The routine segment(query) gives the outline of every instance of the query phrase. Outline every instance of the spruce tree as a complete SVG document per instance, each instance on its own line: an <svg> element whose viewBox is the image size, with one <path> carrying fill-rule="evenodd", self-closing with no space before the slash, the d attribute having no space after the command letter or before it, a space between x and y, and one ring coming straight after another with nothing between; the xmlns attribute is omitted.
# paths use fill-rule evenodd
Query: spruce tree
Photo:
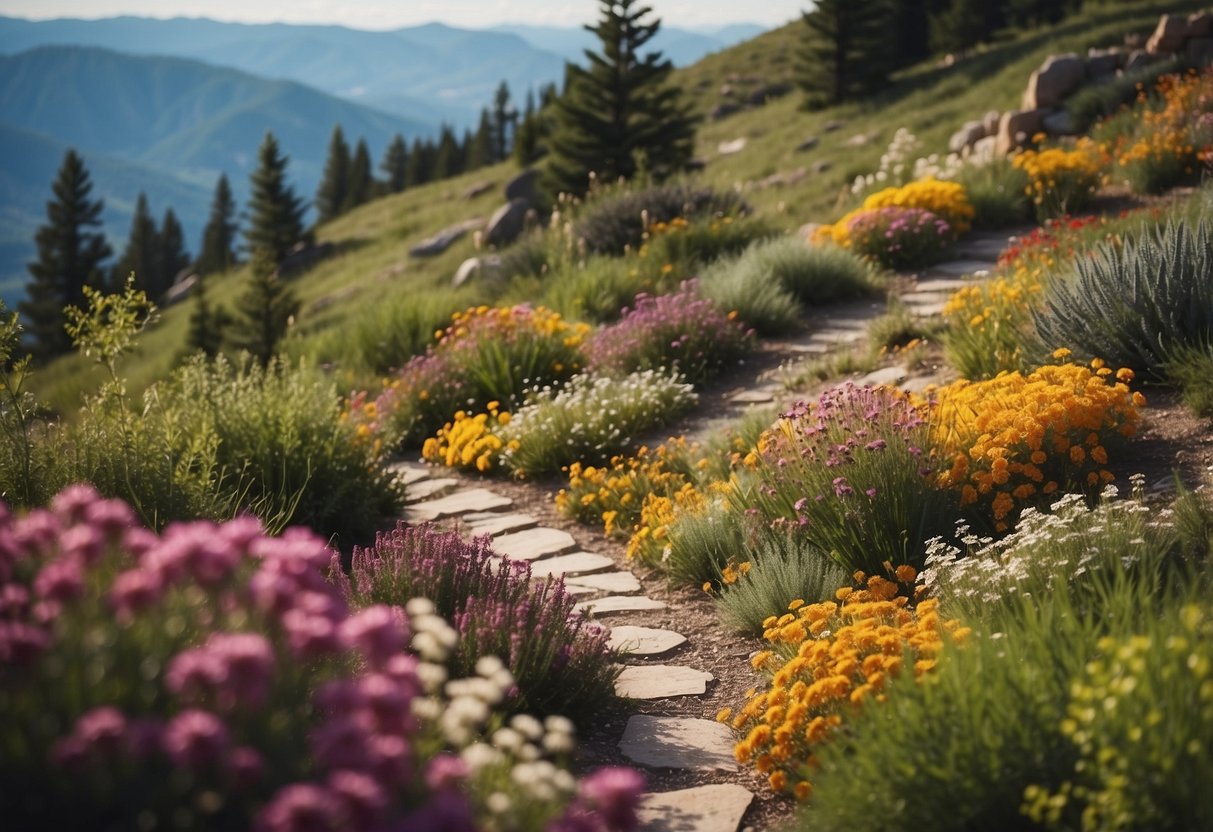
<svg viewBox="0 0 1213 832"><path fill-rule="evenodd" d="M190 266L191 260L184 244L184 233L180 223L172 209L168 207L164 215L158 235L157 260L157 275L158 281L154 295L152 291L147 292L153 299L161 296L171 288L178 275Z"/></svg>
<svg viewBox="0 0 1213 832"><path fill-rule="evenodd" d="M491 127L493 144L492 161L496 162L506 159L510 151L511 134L515 132L518 113L511 105L511 95L507 84L503 79L494 96Z"/></svg>
<svg viewBox="0 0 1213 832"><path fill-rule="evenodd" d="M408 163L409 156L405 142L401 134L397 133L387 148L383 159L380 165L380 170L385 174L385 185L388 193L399 193L407 187Z"/></svg>
<svg viewBox="0 0 1213 832"><path fill-rule="evenodd" d="M373 197L375 188L375 182L373 178L371 157L365 140L360 138L356 146L349 169L349 185L344 208L347 211L365 203Z"/></svg>
<svg viewBox="0 0 1213 832"><path fill-rule="evenodd" d="M535 106L535 99L533 90L528 90L523 114L517 126L514 137L513 155L517 162L523 166L529 165L538 159L538 144L540 127L538 123L539 115Z"/></svg>
<svg viewBox="0 0 1213 832"><path fill-rule="evenodd" d="M258 152L258 166L251 176L251 192L249 206L249 226L245 231L246 249L252 252L262 249L269 253L275 264L280 263L297 243L304 239L303 215L306 207L286 181L285 171L288 159L280 153L277 141L268 131Z"/></svg>
<svg viewBox="0 0 1213 832"><path fill-rule="evenodd" d="M798 81L808 95L807 104L812 110L869 94L886 82L896 53L889 49L891 5L888 0L818 0L814 9L804 14L803 20L808 31Z"/></svg>
<svg viewBox="0 0 1213 832"><path fill-rule="evenodd" d="M250 281L238 304L232 339L236 347L248 351L263 367L269 365L299 308L299 303L290 289L280 278L277 271L277 261L272 251L259 249L253 252Z"/></svg>
<svg viewBox="0 0 1213 832"><path fill-rule="evenodd" d="M349 147L344 138L341 126L337 125L333 130L330 141L324 170L315 198L315 205L318 223L324 223L337 217L347 208L349 196L351 159Z"/></svg>
<svg viewBox="0 0 1213 832"><path fill-rule="evenodd" d="M435 153L430 175L433 180L440 180L455 176L462 172L462 165L465 154L455 133L451 126L444 124L441 129L440 138Z"/></svg>
<svg viewBox="0 0 1213 832"><path fill-rule="evenodd" d="M194 303L189 319L186 346L190 352L201 352L211 358L217 356L223 345L225 328L231 323L230 318L222 308L212 307L206 294L206 280L204 275L199 275L193 291Z"/></svg>
<svg viewBox="0 0 1213 832"><path fill-rule="evenodd" d="M195 269L201 275L212 274L228 270L237 263L236 246L236 238L238 227L235 217L236 207L226 175L221 175L217 184L207 224L203 232L199 256Z"/></svg>
<svg viewBox="0 0 1213 832"><path fill-rule="evenodd" d="M159 237L145 193L141 192L138 197L126 246L121 256L112 269L109 284L110 291L117 292L122 290L129 275L134 274L136 288L142 290L153 300L157 298L156 288L160 281L159 257Z"/></svg>
<svg viewBox="0 0 1213 832"><path fill-rule="evenodd" d="M432 142L427 141L423 142L420 138L415 138L408 160L407 171L407 183L410 188L430 181L431 177L434 148Z"/></svg>
<svg viewBox="0 0 1213 832"><path fill-rule="evenodd" d="M467 170L472 170L489 165L495 162L496 145L495 132L490 116L489 110L486 108L481 110L481 116L477 131L469 140L467 156L465 166Z"/></svg>
<svg viewBox="0 0 1213 832"><path fill-rule="evenodd" d="M49 358L70 350L71 343L64 328L64 307L70 306L84 307L83 286L103 287L105 275L101 265L113 253L101 232L89 230L101 226L102 200L89 200L92 184L82 159L69 149L52 186L53 198L46 206L48 223L36 231L37 259L27 265L32 278L27 285L27 297L17 305L31 339L31 351L37 358Z"/></svg>
<svg viewBox="0 0 1213 832"><path fill-rule="evenodd" d="M600 0L600 19L595 26L586 26L600 41L600 52L586 51L589 67L566 65L566 91L555 101L553 129L548 144L550 157L545 179L549 191L582 194L589 188L591 172L604 182L633 177L640 164L657 181L683 169L692 157L695 121L681 99L679 90L668 83L673 66L657 52L640 53L661 27L658 19L647 20L652 11L635 0Z"/></svg>

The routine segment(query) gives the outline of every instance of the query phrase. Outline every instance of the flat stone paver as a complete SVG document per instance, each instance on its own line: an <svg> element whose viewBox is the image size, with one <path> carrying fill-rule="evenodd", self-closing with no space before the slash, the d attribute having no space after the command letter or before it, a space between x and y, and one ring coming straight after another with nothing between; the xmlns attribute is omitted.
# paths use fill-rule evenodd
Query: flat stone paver
<svg viewBox="0 0 1213 832"><path fill-rule="evenodd" d="M419 463L403 461L389 464L386 469L407 486L429 478L432 472L429 466Z"/></svg>
<svg viewBox="0 0 1213 832"><path fill-rule="evenodd" d="M629 718L619 746L624 755L634 762L656 768L736 771L738 767L733 752L735 740L730 727L712 720L660 717L638 714Z"/></svg>
<svg viewBox="0 0 1213 832"><path fill-rule="evenodd" d="M992 262L985 260L955 260L940 263L930 267L925 273L928 278L939 277L945 277L954 278L968 276L979 276L990 271L996 265Z"/></svg>
<svg viewBox="0 0 1213 832"><path fill-rule="evenodd" d="M711 673L684 666L674 665L639 665L625 667L615 682L615 691L617 696L635 699L653 699L691 695L703 695L706 691L706 683L714 678Z"/></svg>
<svg viewBox="0 0 1213 832"><path fill-rule="evenodd" d="M436 499L410 505L405 511L405 519L411 522L434 521L464 514L474 511L490 511L512 507L513 500L485 489L476 488L463 491L457 491Z"/></svg>
<svg viewBox="0 0 1213 832"><path fill-rule="evenodd" d="M953 292L973 285L974 281L956 278L932 278L924 277L919 279L911 291L902 296L903 299L916 294L942 292Z"/></svg>
<svg viewBox="0 0 1213 832"><path fill-rule="evenodd" d="M942 300L931 303L917 304L912 306L910 310L914 315L921 317L933 317L942 315L946 307L946 301Z"/></svg>
<svg viewBox="0 0 1213 832"><path fill-rule="evenodd" d="M871 386L892 385L897 383L909 375L908 371L904 367L898 366L894 366L880 369L867 374L858 380L857 384L860 386Z"/></svg>
<svg viewBox="0 0 1213 832"><path fill-rule="evenodd" d="M578 575L606 570L615 566L613 559L602 555L586 552L577 552L569 554L539 560L532 563L532 575L537 578L550 576Z"/></svg>
<svg viewBox="0 0 1213 832"><path fill-rule="evenodd" d="M412 486L406 486L406 503L415 503L431 499L446 494L459 486L459 480L447 478L429 478L415 482Z"/></svg>
<svg viewBox="0 0 1213 832"><path fill-rule="evenodd" d="M596 574L571 577L565 582L570 586L582 587L590 591L602 591L621 594L626 594L641 591L641 584L632 572L615 571Z"/></svg>
<svg viewBox="0 0 1213 832"><path fill-rule="evenodd" d="M729 397L729 401L734 404L765 404L772 403L778 390L767 388L759 388L740 392Z"/></svg>
<svg viewBox="0 0 1213 832"><path fill-rule="evenodd" d="M866 338L866 330L854 329L844 329L832 328L816 331L810 337L811 341L835 344L854 344Z"/></svg>
<svg viewBox="0 0 1213 832"><path fill-rule="evenodd" d="M502 535L493 540L493 548L497 553L513 559L526 560L536 560L543 557L565 553L578 548L575 540L569 533L560 530L542 527Z"/></svg>
<svg viewBox="0 0 1213 832"><path fill-rule="evenodd" d="M488 534L495 537L503 534L533 527L538 524L538 520L530 515L515 513L499 513L487 512L471 512L460 517L460 525L462 530L472 535L479 535Z"/></svg>
<svg viewBox="0 0 1213 832"><path fill-rule="evenodd" d="M603 598L578 603L574 608L574 612L586 612L599 615L636 611L654 610L667 608L665 603L643 596L608 596Z"/></svg>
<svg viewBox="0 0 1213 832"><path fill-rule="evenodd" d="M686 643L686 637L674 631L630 625L621 625L611 628L608 639L608 648L635 655L648 656L663 654Z"/></svg>
<svg viewBox="0 0 1213 832"><path fill-rule="evenodd" d="M637 811L640 832L736 832L746 811L754 799L754 795L744 787L736 784L711 784L677 791L643 794Z"/></svg>

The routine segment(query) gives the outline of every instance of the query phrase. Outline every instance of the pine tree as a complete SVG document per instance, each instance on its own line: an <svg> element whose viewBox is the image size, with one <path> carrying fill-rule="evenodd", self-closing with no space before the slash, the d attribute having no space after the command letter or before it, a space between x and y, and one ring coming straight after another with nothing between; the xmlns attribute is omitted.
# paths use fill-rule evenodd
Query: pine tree
<svg viewBox="0 0 1213 832"><path fill-rule="evenodd" d="M160 297L171 288L178 275L190 266L191 259L184 246L184 232L173 210L168 207L164 215L158 235L156 264L157 284L154 289L147 292L152 299Z"/></svg>
<svg viewBox="0 0 1213 832"><path fill-rule="evenodd" d="M324 169L315 198L315 205L318 223L327 222L339 216L348 206L350 182L351 159L349 147L344 138L342 128L338 125L333 128Z"/></svg>
<svg viewBox="0 0 1213 832"><path fill-rule="evenodd" d="M384 173L386 189L390 193L399 193L407 187L408 162L409 156L405 142L401 134L397 133L388 146L379 169Z"/></svg>
<svg viewBox="0 0 1213 832"><path fill-rule="evenodd" d="M897 36L894 40L895 59L894 63L896 67L908 66L926 59L932 52L931 31L931 17L938 12L939 7L948 5L947 0L894 0L895 11L891 24Z"/></svg>
<svg viewBox="0 0 1213 832"><path fill-rule="evenodd" d="M253 252L250 281L238 304L237 318L234 322L233 342L238 348L247 350L263 367L269 365L299 308L299 303L290 289L278 276L275 256L270 250L260 249Z"/></svg>
<svg viewBox="0 0 1213 832"><path fill-rule="evenodd" d="M375 188L375 182L373 178L371 157L365 140L360 138L357 144L349 169L349 186L344 207L346 211L363 204L372 198Z"/></svg>
<svg viewBox="0 0 1213 832"><path fill-rule="evenodd" d="M535 99L533 90L528 90L523 114L515 131L513 151L514 158L520 165L525 166L529 165L538 159L539 139L540 126L538 122L539 116L535 106Z"/></svg>
<svg viewBox="0 0 1213 832"><path fill-rule="evenodd" d="M27 285L27 297L18 307L32 341L30 350L37 358L49 358L70 350L71 343L64 329L64 308L70 305L84 307L83 286L102 287L105 279L102 264L113 252L101 232L88 230L101 225L102 200L90 201L92 183L82 160L73 150L69 149L52 186L54 199L46 204L48 222L36 232L37 259L27 265L32 278Z"/></svg>
<svg viewBox="0 0 1213 832"><path fill-rule="evenodd" d="M515 133L518 113L511 105L511 96L507 82L503 80L494 95L491 126L493 145L492 161L497 162L506 159L510 151L511 133Z"/></svg>
<svg viewBox="0 0 1213 832"><path fill-rule="evenodd" d="M280 263L297 243L304 239L303 217L305 206L286 181L285 170L288 159L280 154L278 143L271 133L267 133L258 153L258 166L251 176L250 215L249 226L245 231L246 247L251 252L263 249L269 252L275 263Z"/></svg>
<svg viewBox="0 0 1213 832"><path fill-rule="evenodd" d="M444 124L441 129L440 137L434 157L431 173L432 180L440 180L455 176L462 172L462 163L465 155L452 127Z"/></svg>
<svg viewBox="0 0 1213 832"><path fill-rule="evenodd" d="M216 273L228 270L237 263L236 240L238 225L235 219L236 207L226 175L221 175L217 184L207 224L203 232L199 256L195 266L196 271L202 275Z"/></svg>
<svg viewBox="0 0 1213 832"><path fill-rule="evenodd" d="M432 170L432 160L434 153L434 148L431 142L423 141L419 138L415 138L408 160L407 175L407 183L410 188L430 181Z"/></svg>
<svg viewBox="0 0 1213 832"><path fill-rule="evenodd" d="M141 192L138 197L126 246L121 256L112 269L109 284L110 291L121 291L129 275L133 273L135 277L135 287L146 292L149 298L157 299L156 288L160 282L159 255L159 235L145 194Z"/></svg>
<svg viewBox="0 0 1213 832"><path fill-rule="evenodd" d="M189 318L186 346L190 352L200 352L213 359L220 351L223 344L225 328L232 322L226 312L221 308L211 306L206 294L206 276L199 275L193 291L194 305Z"/></svg>
<svg viewBox="0 0 1213 832"><path fill-rule="evenodd" d="M496 145L494 127L490 117L489 109L485 108L481 112L481 116L477 131L468 142L468 151L465 165L467 170L472 170L489 165L496 161L495 154Z"/></svg>
<svg viewBox="0 0 1213 832"><path fill-rule="evenodd" d="M804 14L803 19L808 31L798 83L809 94L807 103L810 108L820 108L871 93L887 80L894 55L888 46L890 7L888 0L818 0L814 9Z"/></svg>
<svg viewBox="0 0 1213 832"><path fill-rule="evenodd" d="M604 182L633 177L640 164L657 181L683 169L692 156L695 122L676 88L667 84L673 65L656 51L641 55L641 49L657 34L660 20L645 21L652 10L634 0L600 0L600 19L596 25L585 27L599 37L601 52L587 51L588 68L566 64L566 90L556 101L553 113L554 124L548 145L550 157L546 180L549 191L582 194L589 188L591 172Z"/></svg>

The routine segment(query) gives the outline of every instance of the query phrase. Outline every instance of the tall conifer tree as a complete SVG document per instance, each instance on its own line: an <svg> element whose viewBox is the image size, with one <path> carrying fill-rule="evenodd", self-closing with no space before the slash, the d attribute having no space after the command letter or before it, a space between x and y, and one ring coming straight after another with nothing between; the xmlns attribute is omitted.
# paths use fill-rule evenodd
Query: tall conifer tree
<svg viewBox="0 0 1213 832"><path fill-rule="evenodd" d="M600 0L600 18L596 25L584 27L599 38L600 52L586 50L587 67L566 64L566 88L553 107L554 126L548 143L550 158L545 180L550 191L583 194L589 188L591 171L604 182L633 177L640 165L658 181L684 168L692 156L695 121L682 101L679 90L668 83L673 66L657 52L641 53L647 43L659 32L660 20L648 18L652 10L634 0Z"/></svg>
<svg viewBox="0 0 1213 832"><path fill-rule="evenodd" d="M160 281L159 256L159 237L154 219L151 213L146 195L141 191L137 199L128 240L121 256L112 269L110 280L110 291L121 291L129 275L134 274L136 288L144 291L153 300L158 298L156 290Z"/></svg>
<svg viewBox="0 0 1213 832"><path fill-rule="evenodd" d="M481 111L480 121L476 133L469 138L466 168L472 170L494 163L496 159L496 138L495 129L488 109L486 108Z"/></svg>
<svg viewBox="0 0 1213 832"><path fill-rule="evenodd" d="M207 224L203 232L199 255L195 268L202 275L225 271L231 268L237 263L236 245L238 226L236 219L236 207L226 175L221 175L217 183Z"/></svg>
<svg viewBox="0 0 1213 832"><path fill-rule="evenodd" d="M371 157L365 140L360 138L358 142L350 164L349 177L349 185L344 210L349 210L365 203L374 196L375 182L373 178Z"/></svg>
<svg viewBox="0 0 1213 832"><path fill-rule="evenodd" d="M286 181L287 158L280 153L278 144L272 133L267 133L259 149L257 169L251 175L251 192L249 206L249 226L245 231L246 247L251 253L261 249L267 251L275 263L280 263L295 245L304 238L303 216L305 208L303 202Z"/></svg>
<svg viewBox="0 0 1213 832"><path fill-rule="evenodd" d="M407 183L410 188L430 181L432 167L433 147L432 142L424 141L419 138L415 138L408 158L407 171Z"/></svg>
<svg viewBox="0 0 1213 832"><path fill-rule="evenodd" d="M323 223L335 218L348 208L349 196L351 159L349 147L344 138L341 126L337 124L332 131L323 174L314 199L318 222Z"/></svg>
<svg viewBox="0 0 1213 832"><path fill-rule="evenodd" d="M147 292L153 299L162 296L172 285L177 276L190 265L191 260L185 248L183 230L172 208L168 208L165 212L158 235L157 244L157 280L156 293Z"/></svg>
<svg viewBox="0 0 1213 832"><path fill-rule="evenodd" d="M516 133L516 127L518 115L517 110L511 106L511 94L507 83L503 79L494 96L492 114L492 138L493 142L492 163L506 159L510 151L512 134Z"/></svg>
<svg viewBox="0 0 1213 832"><path fill-rule="evenodd" d="M408 171L408 151L404 140L401 134L397 133L393 138L386 150L380 168L385 177L385 187L389 193L398 193L404 190L408 183L407 177Z"/></svg>
<svg viewBox="0 0 1213 832"><path fill-rule="evenodd" d="M286 334L292 319L299 309L299 303L290 289L279 277L273 253L264 249L253 251L251 274L247 288L239 300L232 338L236 346L249 352L263 367L268 365Z"/></svg>
<svg viewBox="0 0 1213 832"><path fill-rule="evenodd" d="M450 125L443 124L441 131L440 138L436 149L430 175L432 180L440 180L455 176L462 172L463 162L465 154L453 129Z"/></svg>
<svg viewBox="0 0 1213 832"><path fill-rule="evenodd" d="M866 95L876 90L886 81L897 54L889 48L890 32L889 20L893 8L889 0L818 0L814 9L804 14L803 19L808 30L798 80L808 95L807 103L810 108L819 108Z"/></svg>
<svg viewBox="0 0 1213 832"><path fill-rule="evenodd" d="M222 308L212 306L206 294L206 279L204 275L199 275L193 293L193 307L189 320L186 345L190 352L201 352L211 358L215 357L222 348L225 330L231 322L229 317Z"/></svg>
<svg viewBox="0 0 1213 832"><path fill-rule="evenodd" d="M27 265L32 278L27 285L27 298L19 303L18 308L32 340L31 351L39 358L48 358L70 350L71 343L64 329L64 308L70 305L84 307L83 286L101 287L106 278L101 264L113 254L102 233L92 230L100 227L103 201L89 199L93 184L82 160L74 150L68 150L52 187L54 199L46 205L48 223L36 232L37 259Z"/></svg>

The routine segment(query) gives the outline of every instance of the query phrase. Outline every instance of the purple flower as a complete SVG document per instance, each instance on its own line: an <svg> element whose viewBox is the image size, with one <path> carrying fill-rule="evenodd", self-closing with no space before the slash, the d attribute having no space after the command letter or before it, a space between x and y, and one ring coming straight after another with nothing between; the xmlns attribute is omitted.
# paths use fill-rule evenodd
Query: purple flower
<svg viewBox="0 0 1213 832"><path fill-rule="evenodd" d="M148 608L158 600L162 589L159 574L149 569L137 568L120 573L116 576L109 591L108 598L111 607L119 619L125 622L131 621L137 613Z"/></svg>
<svg viewBox="0 0 1213 832"><path fill-rule="evenodd" d="M265 771L265 763L261 754L254 748L247 746L240 746L232 750L228 756L226 766L231 782L239 789L245 790L263 779Z"/></svg>
<svg viewBox="0 0 1213 832"><path fill-rule="evenodd" d="M0 621L0 664L19 666L29 665L50 647L52 640L50 634L44 629L35 625L18 621Z"/></svg>
<svg viewBox="0 0 1213 832"><path fill-rule="evenodd" d="M348 618L339 628L340 637L346 646L359 652L375 666L381 666L405 648L408 638L407 624L402 608L383 605L374 605L358 612Z"/></svg>
<svg viewBox="0 0 1213 832"><path fill-rule="evenodd" d="M448 752L444 752L432 758L426 768L425 777L426 784L432 791L440 791L449 789L456 790L460 787L469 774L468 766L461 758Z"/></svg>
<svg viewBox="0 0 1213 832"><path fill-rule="evenodd" d="M66 487L51 500L51 511L58 516L66 527L86 521L88 510L94 503L100 501L101 497L94 487L83 482Z"/></svg>
<svg viewBox="0 0 1213 832"><path fill-rule="evenodd" d="M311 783L298 783L281 788L259 813L253 827L258 832L336 832L345 826L344 822L342 801L329 789Z"/></svg>
<svg viewBox="0 0 1213 832"><path fill-rule="evenodd" d="M219 717L209 712L190 708L182 712L170 721L165 728L163 739L164 750L177 766L198 772L217 762L228 749L229 735L227 727Z"/></svg>
<svg viewBox="0 0 1213 832"><path fill-rule="evenodd" d="M34 591L38 597L58 605L64 604L81 596L84 588L83 569L81 562L75 557L62 557L45 565L34 580Z"/></svg>
<svg viewBox="0 0 1213 832"><path fill-rule="evenodd" d="M646 784L643 776L633 769L621 767L610 767L597 770L581 781L578 792L580 797L601 816L611 831L636 829L637 824L636 809Z"/></svg>
<svg viewBox="0 0 1213 832"><path fill-rule="evenodd" d="M886 440L882 439L876 439L866 444L865 449L869 451L879 451L884 450L887 446Z"/></svg>
<svg viewBox="0 0 1213 832"><path fill-rule="evenodd" d="M101 706L88 711L77 720L73 733L81 742L87 753L113 754L121 748L127 728L127 720L120 710L111 706Z"/></svg>
<svg viewBox="0 0 1213 832"><path fill-rule="evenodd" d="M331 792L342 805L344 815L354 829L368 829L378 822L389 805L389 796L375 778L362 772L345 770L333 772L329 777L327 784Z"/></svg>
<svg viewBox="0 0 1213 832"><path fill-rule="evenodd" d="M835 495L839 497L846 497L854 494L854 490L850 485L845 477L835 477L832 482Z"/></svg>

